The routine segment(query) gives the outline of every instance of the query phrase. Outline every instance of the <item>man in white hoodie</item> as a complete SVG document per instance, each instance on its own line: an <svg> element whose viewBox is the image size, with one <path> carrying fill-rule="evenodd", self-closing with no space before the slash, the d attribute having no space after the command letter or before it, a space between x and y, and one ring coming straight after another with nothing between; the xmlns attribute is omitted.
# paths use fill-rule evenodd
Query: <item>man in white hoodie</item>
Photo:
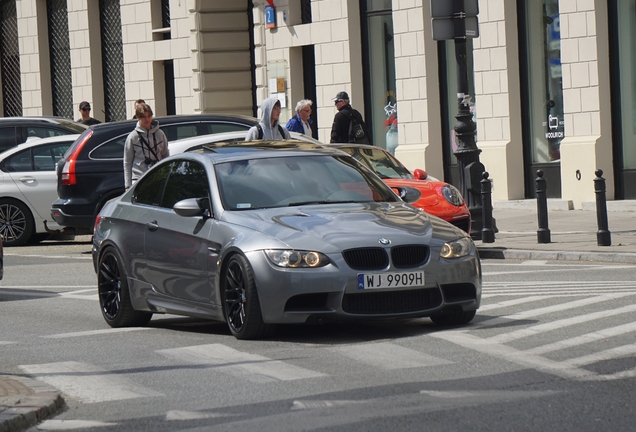
<svg viewBox="0 0 636 432"><path fill-rule="evenodd" d="M246 137L246 141L261 140L281 140L290 139L289 131L284 127L279 124L279 119L281 111L281 106L280 101L276 98L266 98L261 104L261 119L258 125L251 128L248 132Z"/></svg>
<svg viewBox="0 0 636 432"><path fill-rule="evenodd" d="M164 133L160 130L158 121L153 120L153 113L151 107L144 103L140 103L136 108L135 115L138 120L136 127L128 136L125 143L123 164L124 168L125 188L127 189L153 165L157 162L169 156L168 142Z"/></svg>

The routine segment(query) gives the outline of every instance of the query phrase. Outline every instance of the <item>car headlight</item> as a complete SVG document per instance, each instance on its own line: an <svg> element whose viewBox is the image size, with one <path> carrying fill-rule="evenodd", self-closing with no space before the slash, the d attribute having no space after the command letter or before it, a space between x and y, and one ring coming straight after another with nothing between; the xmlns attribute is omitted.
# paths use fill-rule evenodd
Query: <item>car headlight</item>
<svg viewBox="0 0 636 432"><path fill-rule="evenodd" d="M469 238L462 238L457 240L450 242L445 243L442 247L440 252L440 256L447 259L454 258L459 258L470 254L473 248L473 241Z"/></svg>
<svg viewBox="0 0 636 432"><path fill-rule="evenodd" d="M463 199L459 190L451 185L444 185L441 189L442 194L447 201L452 205L459 206L463 205Z"/></svg>
<svg viewBox="0 0 636 432"><path fill-rule="evenodd" d="M284 250L266 250L265 252L271 262L280 267L287 268L313 268L325 266L330 262L326 256L318 252L310 251Z"/></svg>

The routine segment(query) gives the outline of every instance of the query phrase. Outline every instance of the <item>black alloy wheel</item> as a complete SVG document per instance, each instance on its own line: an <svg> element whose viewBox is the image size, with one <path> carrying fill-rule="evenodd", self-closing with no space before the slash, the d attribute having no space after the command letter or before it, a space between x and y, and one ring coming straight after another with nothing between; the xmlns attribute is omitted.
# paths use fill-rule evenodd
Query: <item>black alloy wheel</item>
<svg viewBox="0 0 636 432"><path fill-rule="evenodd" d="M105 321L112 327L119 327L142 326L147 324L152 317L152 313L148 312L142 312L134 310L131 303L126 274L120 257L116 250L111 247L106 250L102 255L99 261L98 272L98 291L100 307Z"/></svg>
<svg viewBox="0 0 636 432"><path fill-rule="evenodd" d="M238 339L258 339L271 334L274 326L263 323L261 310L252 269L249 263L245 257L237 254L230 258L224 273L222 291L224 312L228 326L232 334Z"/></svg>
<svg viewBox="0 0 636 432"><path fill-rule="evenodd" d="M17 246L22 245L29 241L33 235L34 231L34 222L32 213L26 205L19 201L10 199L0 199L0 235L2 235L5 246Z"/></svg>

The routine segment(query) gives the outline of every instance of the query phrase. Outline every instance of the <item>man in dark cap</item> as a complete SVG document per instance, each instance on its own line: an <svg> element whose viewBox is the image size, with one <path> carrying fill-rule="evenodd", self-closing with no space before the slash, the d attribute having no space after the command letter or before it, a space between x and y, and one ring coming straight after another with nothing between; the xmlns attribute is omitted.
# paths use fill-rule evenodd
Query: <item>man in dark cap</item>
<svg viewBox="0 0 636 432"><path fill-rule="evenodd" d="M362 115L349 104L349 96L347 92L341 91L332 99L338 111L335 116L332 126L330 143L354 143L371 144L370 137L366 125L363 120Z"/></svg>
<svg viewBox="0 0 636 432"><path fill-rule="evenodd" d="M90 116L91 107L89 102L85 101L82 101L79 106L79 110L81 114L81 118L76 122L82 123L89 126L101 123L100 121Z"/></svg>

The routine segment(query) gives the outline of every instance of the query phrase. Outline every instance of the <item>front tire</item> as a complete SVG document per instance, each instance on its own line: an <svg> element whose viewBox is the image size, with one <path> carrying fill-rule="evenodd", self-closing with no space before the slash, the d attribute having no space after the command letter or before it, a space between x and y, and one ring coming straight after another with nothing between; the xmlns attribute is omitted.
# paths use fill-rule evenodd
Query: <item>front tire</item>
<svg viewBox="0 0 636 432"><path fill-rule="evenodd" d="M105 320L113 328L122 327L143 326L147 324L152 317L152 313L148 312L143 312L134 310L131 302L123 260L114 248L110 247L100 257L98 269L98 292L100 307L103 316Z"/></svg>
<svg viewBox="0 0 636 432"><path fill-rule="evenodd" d="M225 318L232 335L241 340L258 339L269 334L274 327L263 322L261 310L252 269L249 263L245 257L237 254L230 258L224 272L222 290L222 298Z"/></svg>
<svg viewBox="0 0 636 432"><path fill-rule="evenodd" d="M0 234L3 238L4 246L19 246L28 242L33 235L35 230L33 216L28 207L20 201L9 199L0 199Z"/></svg>
<svg viewBox="0 0 636 432"><path fill-rule="evenodd" d="M439 325L450 326L463 325L468 323L474 318L476 314L475 310L471 311L462 311L440 315L432 316L430 318L435 324Z"/></svg>

